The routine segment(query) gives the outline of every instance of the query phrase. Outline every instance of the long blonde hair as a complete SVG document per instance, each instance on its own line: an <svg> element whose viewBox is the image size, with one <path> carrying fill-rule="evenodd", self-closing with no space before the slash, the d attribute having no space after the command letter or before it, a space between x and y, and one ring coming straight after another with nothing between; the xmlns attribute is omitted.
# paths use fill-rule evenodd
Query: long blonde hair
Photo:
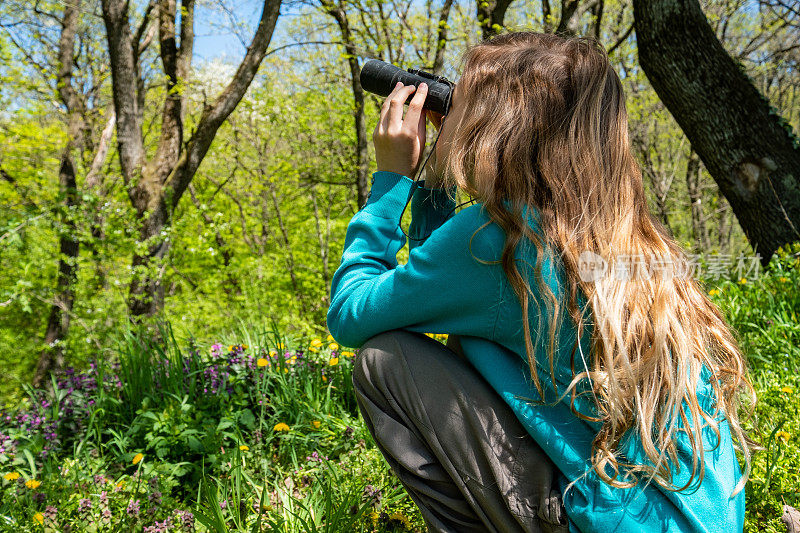
<svg viewBox="0 0 800 533"><path fill-rule="evenodd" d="M748 378L747 363L722 315L693 277L655 273L623 279L611 275L587 280L580 275L581 253L590 252L607 260L620 255L667 258L676 266L687 265L687 255L648 210L641 171L631 152L623 87L603 48L595 39L513 31L469 47L461 58L463 73L458 82L466 112L455 127L442 177L442 187L457 186L478 200L507 236L500 262L521 304L527 357L533 382L542 398L546 397L538 374L528 318L530 287L515 263L515 248L527 237L538 249L534 276L552 316L548 341L550 374L555 385L554 348L564 306L577 326L578 337L571 354L571 408L576 415L598 423L599 430L592 444L592 466L600 478L615 487L633 487L642 472L667 490L681 490L704 478L702 429L704 420L721 442L717 415L727 418L736 446L744 454L746 469L733 494L739 493L750 473L753 442L744 434L738 411L744 399L755 406L755 392ZM570 299L564 304L541 279L541 259L547 253L563 267ZM677 431L686 432L692 451L692 473L685 486L674 486L669 462L678 463ZM648 465L629 462L619 452L621 440L629 428L640 438ZM704 365L710 373L715 402L715 413L707 413L700 406L696 389ZM588 322L591 328L591 363L581 372L575 373L575 354ZM576 384L587 385L597 416L584 415L575 408ZM544 240L523 219L523 207L534 206ZM592 311L588 321L576 301L580 289Z"/></svg>

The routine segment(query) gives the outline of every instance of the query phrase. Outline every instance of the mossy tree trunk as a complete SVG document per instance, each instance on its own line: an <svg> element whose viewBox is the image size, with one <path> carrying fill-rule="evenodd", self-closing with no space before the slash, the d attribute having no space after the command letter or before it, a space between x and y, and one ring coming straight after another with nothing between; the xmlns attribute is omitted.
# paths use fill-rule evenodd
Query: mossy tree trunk
<svg viewBox="0 0 800 533"><path fill-rule="evenodd" d="M726 52L710 26L697 0L633 0L639 61L655 91L675 118L705 166L727 199L753 249L760 254L764 266L779 246L800 239L800 142L785 121L759 92L739 64Z"/></svg>

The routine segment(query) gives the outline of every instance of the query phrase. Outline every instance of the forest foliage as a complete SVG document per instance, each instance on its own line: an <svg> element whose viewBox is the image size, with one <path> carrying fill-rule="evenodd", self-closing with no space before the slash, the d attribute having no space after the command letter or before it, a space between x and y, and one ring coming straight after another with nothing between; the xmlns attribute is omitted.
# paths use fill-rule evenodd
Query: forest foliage
<svg viewBox="0 0 800 533"><path fill-rule="evenodd" d="M0 405L6 405L0 424L1 494L9 495L0 511L32 531L54 515L45 500L61 503L61 520L104 523L106 509L125 524L189 524L195 515L211 530L243 530L257 520L271 521L274 530L301 531L323 513L370 530L417 530L422 521L371 443L348 390L351 352L324 340L331 278L341 257L346 228L364 193L358 177L375 170L372 148L364 135L375 127L382 98L363 93L363 111L352 81L353 67L374 56L405 68L422 68L458 80L462 50L494 32L523 29L593 35L603 44L625 87L631 144L643 172L650 210L703 266L717 265L717 275L704 281L743 341L753 369L768 449L758 457L748 492L748 530L777 530L782 502L798 504L796 447L798 396L799 249L788 247L761 281L734 270L753 250L727 201L639 66L631 0L600 0L552 5L546 0L527 3L372 0L308 0L284 3L268 51L244 97L218 130L209 150L157 239L171 243L165 256L148 267L164 288L163 308L147 323L171 325L172 333L152 343L128 332L133 258L148 251L140 232L145 220L132 204L118 154L109 53L100 0L76 2L8 0L0 4L0 372ZM231 79L255 29L257 4L207 0L196 4L198 44L206 33L234 35L243 46L226 52L196 46L189 74L173 83L165 77L155 24L137 25L157 2L131 1L131 23L141 40L144 147L150 160L157 154L166 99L182 98L184 131L195 132L203 112ZM782 0L703 0L700 5L719 40L789 130L800 131L798 80L800 12ZM53 398L28 387L41 355L58 348L70 373L58 377ZM77 6L70 76L61 63L66 5ZM69 319L52 347L45 340L53 308ZM66 153L74 163L75 188L60 183ZM76 274L66 294L57 280L65 264ZM184 381L158 373L171 364L186 372ZM65 104L65 83L80 97L70 111ZM71 120L79 115L84 124L79 137L71 136ZM189 479L203 489L192 495L180 487ZM65 242L79 245L76 255L62 253ZM146 386L153 381L168 392L156 394ZM224 507L238 497L248 509ZM500 25L495 20L500 5L507 7ZM78 486L86 497L68 499ZM271 500L251 501L254 493Z"/></svg>
<svg viewBox="0 0 800 533"><path fill-rule="evenodd" d="M205 332L209 338L238 323L257 324L270 319L290 333L318 334L324 330L331 276L338 265L347 222L358 208L354 179L357 169L353 95L342 33L323 3L285 4L270 49L245 97L219 131L210 150L161 235L173 244L158 268L166 289L162 318L172 321L179 331ZM82 247L74 262L78 270L68 332L60 341L68 364L80 364L108 349L103 340L129 317L126 302L132 273L131 256L144 245L137 239L142 221L130 204L112 138L91 189L84 186L113 111L109 69L99 2L82 2L76 33L74 83L86 96L84 143L76 157L78 202L66 207L57 176L67 134L65 109L58 97L58 46L62 4L39 2L35 10L13 1L0 7L0 170L0 249L0 346L5 347L0 370L10 378L0 383L0 396L18 397L21 383L29 381L43 345L49 310L60 302L56 287L60 234L72 232ZM595 12L582 13L579 23L611 48L610 59L625 85L632 143L643 170L652 210L687 249L707 254L750 255L752 251L718 187L693 156L689 144L637 65L630 2L606 1L601 24ZM796 29L783 11L734 2L708 2L702 7L725 48L743 64L753 82L791 126L798 126L796 47L786 46ZM350 23L350 39L362 60L375 55L403 67L430 68L434 60L437 15L442 5L369 2L341 3ZM190 132L203 108L231 76L238 58L224 55L207 59L194 58L193 74L176 88L187 95L186 124ZM481 38L471 5L454 3L448 15L442 74L457 80L461 52ZM165 84L155 42L141 54L148 106L144 112L145 145L154 150L158 137ZM223 3L200 4L212 30L227 29L246 43L256 17ZM512 3L503 20L506 29L540 29L546 25L541 5ZM374 128L381 99L366 95L367 132ZM146 5L133 4L139 17Z"/></svg>

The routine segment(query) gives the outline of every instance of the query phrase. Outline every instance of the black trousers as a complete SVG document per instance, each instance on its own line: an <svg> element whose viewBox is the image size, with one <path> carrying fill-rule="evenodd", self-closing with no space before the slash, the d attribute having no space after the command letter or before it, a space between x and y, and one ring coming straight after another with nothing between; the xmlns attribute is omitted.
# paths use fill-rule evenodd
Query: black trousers
<svg viewBox="0 0 800 533"><path fill-rule="evenodd" d="M555 479L556 467L522 426L508 406L462 355L457 336L450 335L447 347L423 334L404 330L392 330L373 337L362 347L357 357L353 378L359 408L380 450L421 511L430 531L459 533L478 532L568 532L567 519Z"/></svg>

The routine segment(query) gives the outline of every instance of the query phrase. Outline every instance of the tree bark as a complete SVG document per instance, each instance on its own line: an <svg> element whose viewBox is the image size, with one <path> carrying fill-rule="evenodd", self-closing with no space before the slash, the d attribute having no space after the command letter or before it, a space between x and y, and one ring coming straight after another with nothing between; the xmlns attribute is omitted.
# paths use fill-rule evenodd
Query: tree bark
<svg viewBox="0 0 800 533"><path fill-rule="evenodd" d="M481 30L482 38L485 41L498 34L503 27L505 14L512 1L513 0L476 0L476 19ZM570 1L578 1L576 0L567 0Z"/></svg>
<svg viewBox="0 0 800 533"><path fill-rule="evenodd" d="M592 28L591 33L598 42L601 38L602 23L604 11L604 4L605 0L599 0L591 10L594 17L592 24L591 23Z"/></svg>
<svg viewBox="0 0 800 533"><path fill-rule="evenodd" d="M431 73L435 75L440 75L444 64L444 57L446 46L449 15L452 6L453 0L445 0L439 13L439 21L437 27L437 33L434 60Z"/></svg>
<svg viewBox="0 0 800 533"><path fill-rule="evenodd" d="M596 14L597 18L591 31L596 34L600 32L599 27L602 15L602 9L601 0L584 0L581 4L581 0L562 0L561 5L561 16L557 27L555 33L567 36L573 36L580 33L580 22L585 12L590 11Z"/></svg>
<svg viewBox="0 0 800 533"><path fill-rule="evenodd" d="M219 128L238 104L252 81L269 45L279 14L281 0L265 0L257 29L244 58L230 82L212 104L205 107L190 137L184 141L185 92L179 86L189 76L193 44L194 0L181 0L180 30L176 29L177 6L175 0L159 0L158 5L158 30L161 63L167 79L167 96L162 105L161 134L153 161L146 161L143 141L142 114L144 98L143 83L139 69L140 39L146 38L144 21L134 36L130 30L128 2L124 0L101 0L111 62L112 89L117 120L117 135L120 164L131 202L141 222L139 240L143 250L135 253L132 260L133 274L129 290L128 304L132 320L155 314L163 307L164 289L161 279L165 266L162 260L168 251L170 241L165 238L172 214L211 145ZM176 30L180 34L180 45L176 43Z"/></svg>
<svg viewBox="0 0 800 533"><path fill-rule="evenodd" d="M658 95L673 115L708 170L729 202L748 240L765 265L779 246L800 239L800 143L743 71L743 67L731 58L719 42L696 0L633 0L634 16L640 64Z"/></svg>
<svg viewBox="0 0 800 533"><path fill-rule="evenodd" d="M59 259L55 293L49 316L44 342L46 346L41 353L34 373L33 386L40 387L52 371L64 368L64 359L63 340L66 336L70 325L70 318L74 301L74 285L77 274L77 260L79 253L79 242L76 237L77 231L73 211L77 203L77 187L74 168L69 146L62 154L59 173L59 187L63 202L61 208L61 226L59 230Z"/></svg>
<svg viewBox="0 0 800 533"><path fill-rule="evenodd" d="M58 213L59 223L59 255L56 285L44 340L45 346L39 357L34 374L33 383L35 387L41 386L52 371L63 368L64 362L63 340L68 333L74 298L74 284L76 279L79 248L74 210L78 202L76 174L72 151L80 150L86 125L83 114L82 102L72 83L75 38L80 10L80 0L65 4L62 20L58 49L58 65L57 76L58 94L67 114L67 140L61 155L59 170L59 191L62 203Z"/></svg>

